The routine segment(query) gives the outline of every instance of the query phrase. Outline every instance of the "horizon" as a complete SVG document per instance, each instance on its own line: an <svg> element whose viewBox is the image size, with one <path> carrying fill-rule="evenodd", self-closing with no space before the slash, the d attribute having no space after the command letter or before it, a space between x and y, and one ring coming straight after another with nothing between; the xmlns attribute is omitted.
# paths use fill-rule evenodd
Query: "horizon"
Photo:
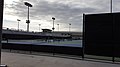
<svg viewBox="0 0 120 67"><path fill-rule="evenodd" d="M20 29L25 30L26 30L27 26L26 22L27 18L27 8L24 4L24 2L28 2L32 4L34 6L30 8L30 31L41 31L38 29L52 29L53 25L53 22L52 17L55 17L55 22L54 27L55 25L55 31L69 31L69 27L71 32L72 31L82 32L83 24L83 13L87 14L102 13L110 13L110 0L104 0L106 1L98 0L91 0L93 1L85 0L71 0L69 1L65 0L58 1L60 0L33 0L35 1L29 0L5 0L4 9L4 14L3 27L11 28L16 29L18 28L18 23L17 19L22 20L19 23L19 25ZM120 10L119 5L120 1L118 0L113 1L113 12L119 12ZM59 30L58 27L58 23L59 25ZM40 28L39 26L40 23ZM70 24L72 25L69 25Z"/></svg>

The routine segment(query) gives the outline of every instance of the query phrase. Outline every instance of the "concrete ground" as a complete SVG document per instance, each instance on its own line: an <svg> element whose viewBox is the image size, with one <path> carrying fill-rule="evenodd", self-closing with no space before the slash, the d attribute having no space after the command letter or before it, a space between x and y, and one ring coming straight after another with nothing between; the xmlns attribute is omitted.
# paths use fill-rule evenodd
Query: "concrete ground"
<svg viewBox="0 0 120 67"><path fill-rule="evenodd" d="M2 52L2 64L5 64L9 66L10 67L120 67L120 64L105 63L100 62L96 62L83 60L79 60L64 58L54 57L46 56L32 55L26 54L14 53L6 52Z"/></svg>

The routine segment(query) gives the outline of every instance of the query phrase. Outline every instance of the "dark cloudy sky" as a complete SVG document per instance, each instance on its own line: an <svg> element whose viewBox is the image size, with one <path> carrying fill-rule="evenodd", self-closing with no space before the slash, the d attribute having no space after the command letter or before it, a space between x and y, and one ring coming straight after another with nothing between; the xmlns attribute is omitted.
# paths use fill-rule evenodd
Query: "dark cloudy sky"
<svg viewBox="0 0 120 67"><path fill-rule="evenodd" d="M28 2L32 4L33 6L34 7L30 8L30 21L31 19L30 27L30 31L39 31L39 25L37 24L41 24L41 29L52 29L52 19L50 18L54 17L56 18L55 23L55 31L59 30L58 29L57 24L59 24L60 31L68 31L69 29L69 23L71 23L71 31L82 31L82 26L83 22L82 21L83 13L87 14L96 13L109 13L110 11L110 0L5 0L4 13L4 27L17 29L17 19L20 19L20 29L26 30L26 26L27 12L27 8L24 4L24 2ZM119 6L120 2L120 0L113 0L113 12L119 12L120 10Z"/></svg>

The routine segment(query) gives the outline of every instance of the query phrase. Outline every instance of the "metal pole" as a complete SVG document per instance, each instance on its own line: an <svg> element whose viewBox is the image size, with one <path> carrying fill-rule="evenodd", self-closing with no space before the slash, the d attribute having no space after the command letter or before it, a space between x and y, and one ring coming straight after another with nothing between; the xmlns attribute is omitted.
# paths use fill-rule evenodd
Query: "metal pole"
<svg viewBox="0 0 120 67"><path fill-rule="evenodd" d="M0 66L1 64L1 55L2 43L1 44L2 38L2 30L3 18L3 9L4 5L3 7L4 3L4 0L0 0Z"/></svg>
<svg viewBox="0 0 120 67"><path fill-rule="evenodd" d="M0 67L7 67L7 65L1 65L1 55L2 43L2 31L3 19L3 10L4 4L4 0L0 0Z"/></svg>
<svg viewBox="0 0 120 67"><path fill-rule="evenodd" d="M29 23L27 23L27 32L29 32Z"/></svg>
<svg viewBox="0 0 120 67"><path fill-rule="evenodd" d="M59 24L58 26L58 32L59 30Z"/></svg>
<svg viewBox="0 0 120 67"><path fill-rule="evenodd" d="M71 24L69 24L69 31L70 33Z"/></svg>
<svg viewBox="0 0 120 67"><path fill-rule="evenodd" d="M54 18L53 20L53 32L54 30Z"/></svg>
<svg viewBox="0 0 120 67"><path fill-rule="evenodd" d="M82 44L83 50L82 57L83 61L84 60L85 48L85 14L83 14L83 34L82 39L83 37Z"/></svg>
<svg viewBox="0 0 120 67"><path fill-rule="evenodd" d="M113 8L112 9L113 3L113 1L111 0L110 5L110 11L112 14L112 10Z"/></svg>
<svg viewBox="0 0 120 67"><path fill-rule="evenodd" d="M58 26L58 32L59 30L59 24L57 24Z"/></svg>
<svg viewBox="0 0 120 67"><path fill-rule="evenodd" d="M22 20L17 19L18 23L18 32L19 30L19 22Z"/></svg>
<svg viewBox="0 0 120 67"><path fill-rule="evenodd" d="M18 22L18 32L19 30L19 20Z"/></svg>
<svg viewBox="0 0 120 67"><path fill-rule="evenodd" d="M39 33L40 31L40 24L39 26Z"/></svg>
<svg viewBox="0 0 120 67"><path fill-rule="evenodd" d="M53 22L53 29L52 27L53 33L55 28L54 27L54 22L55 18L53 17L52 16Z"/></svg>
<svg viewBox="0 0 120 67"><path fill-rule="evenodd" d="M40 28L41 24L39 24L39 31L40 33Z"/></svg>
<svg viewBox="0 0 120 67"><path fill-rule="evenodd" d="M28 7L28 21L29 19L29 5Z"/></svg>
<svg viewBox="0 0 120 67"><path fill-rule="evenodd" d="M28 7L28 19L27 28L27 32L29 32L29 5Z"/></svg>
<svg viewBox="0 0 120 67"><path fill-rule="evenodd" d="M28 20L26 20L27 26L27 32L29 32L29 22L30 24L29 15L29 7L33 7L32 6L30 3L26 2L23 3L27 6L28 6L28 17L27 15Z"/></svg>
<svg viewBox="0 0 120 67"><path fill-rule="evenodd" d="M69 26L69 33L70 31L70 24Z"/></svg>
<svg viewBox="0 0 120 67"><path fill-rule="evenodd" d="M110 10L112 14L113 6L113 1L111 0L110 5ZM114 44L113 46L113 54L112 61L115 62L114 50ZM113 21L113 23L114 23L114 22Z"/></svg>

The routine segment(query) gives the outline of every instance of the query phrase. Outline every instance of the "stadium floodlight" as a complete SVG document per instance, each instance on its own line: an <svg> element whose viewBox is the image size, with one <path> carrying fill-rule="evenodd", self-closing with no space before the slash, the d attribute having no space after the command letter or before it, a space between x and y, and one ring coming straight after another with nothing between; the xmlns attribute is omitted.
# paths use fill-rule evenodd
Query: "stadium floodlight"
<svg viewBox="0 0 120 67"><path fill-rule="evenodd" d="M29 22L30 24L29 15L29 7L33 7L32 6L30 3L26 2L23 3L28 7L28 17L27 15L28 19L27 21L26 19L27 27L27 32L29 32Z"/></svg>
<svg viewBox="0 0 120 67"><path fill-rule="evenodd" d="M71 30L71 23L69 23L69 33Z"/></svg>
<svg viewBox="0 0 120 67"><path fill-rule="evenodd" d="M54 29L54 22L55 18L53 17L52 16L53 22L53 26L52 30L54 31L55 27Z"/></svg>
<svg viewBox="0 0 120 67"><path fill-rule="evenodd" d="M39 24L39 31L40 33L40 28L41 24Z"/></svg>
<svg viewBox="0 0 120 67"><path fill-rule="evenodd" d="M57 24L58 26L58 32L59 30L59 24Z"/></svg>
<svg viewBox="0 0 120 67"><path fill-rule="evenodd" d="M17 19L18 23L18 32L19 30L19 22L22 20Z"/></svg>

